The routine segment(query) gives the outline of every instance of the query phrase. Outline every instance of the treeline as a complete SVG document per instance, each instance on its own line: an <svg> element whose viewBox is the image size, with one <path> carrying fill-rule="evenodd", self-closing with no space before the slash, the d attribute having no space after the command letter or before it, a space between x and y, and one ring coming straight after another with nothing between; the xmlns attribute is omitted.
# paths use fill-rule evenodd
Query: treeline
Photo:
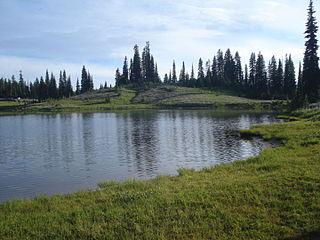
<svg viewBox="0 0 320 240"><path fill-rule="evenodd" d="M116 82L116 86L132 85L141 86L159 84L161 81L160 77L159 77L157 64L154 59L153 55L151 54L149 41L144 48L141 57L140 55L139 48L136 44L134 47L134 53L133 57L130 61L130 65L128 67L128 61L126 56L123 64L122 73L120 73L119 67L116 71L116 76L115 78Z"/></svg>
<svg viewBox="0 0 320 240"><path fill-rule="evenodd" d="M198 65L197 74L195 73L193 64L190 75L186 70L185 64L183 61L179 76L177 76L176 65L174 60L172 69L169 74L165 74L163 83L168 84L188 87L207 88L217 88L230 89L248 97L266 99L270 98L275 99L290 99L294 98L296 85L295 80L295 68L292 60L291 55L287 56L284 63L279 58L278 62L274 56L273 56L267 67L263 56L260 52L259 54L252 53L250 59L249 65L246 64L243 71L240 54L236 52L234 57L229 48L224 54L220 49L213 58L213 60L208 60L204 63L200 57Z"/></svg>
<svg viewBox="0 0 320 240"><path fill-rule="evenodd" d="M57 99L66 98L86 92L94 90L93 78L83 65L81 80L81 86L77 78L76 90L74 91L71 80L71 77L67 75L65 70L60 71L59 76L57 81L56 77L52 72L50 75L48 70L47 70L44 77L37 78L34 82L27 83L24 79L22 72L20 71L18 81L14 75L10 79L2 78L0 80L0 98L6 98L10 99L23 98L36 99L42 101L48 99Z"/></svg>
<svg viewBox="0 0 320 240"><path fill-rule="evenodd" d="M303 67L299 63L299 68L297 76L294 64L291 55L286 55L285 60L277 60L274 55L267 64L262 53L252 53L248 64L243 67L239 53L237 52L233 55L229 48L224 54L220 49L212 60L208 60L204 63L200 57L196 75L193 64L190 74L187 72L184 61L178 77L175 60L169 73L164 76L163 82L166 84L190 87L211 88L216 87L233 90L239 94L248 97L262 99L290 99L295 107L307 106L310 103L318 101L320 97L320 79L319 58L317 53L318 47L317 33L318 29L316 18L314 16L315 12L312 0L310 0L308 11L307 29L305 33L306 42L305 44L306 48L303 61ZM159 77L156 64L153 57L150 53L150 46L148 42L143 51L142 60L140 58L138 45L134 46L134 56L130 63L130 68L128 69L127 57L125 59L122 74L118 68L116 74L116 85L121 86L131 84L146 85L162 83Z"/></svg>
<svg viewBox="0 0 320 240"><path fill-rule="evenodd" d="M241 95L254 98L269 99L294 99L296 88L296 77L294 64L290 55L286 56L285 61L278 60L273 56L267 67L263 55L252 53L249 64L245 65L243 70L240 54L237 51L234 56L229 48L224 54L220 49L212 60L208 60L204 63L200 57L197 69L197 73L195 73L193 64L190 75L186 69L184 61L178 76L175 61L173 61L173 66L169 74L165 74L163 81L164 84L174 85L197 88L215 88L217 87L236 91ZM116 86L135 85L150 85L161 84L162 82L158 74L157 66L150 51L150 45L148 41L143 51L141 60L137 44L134 48L134 53L133 60L130 61L130 67L128 67L127 57L125 57L122 74L118 68L116 71Z"/></svg>

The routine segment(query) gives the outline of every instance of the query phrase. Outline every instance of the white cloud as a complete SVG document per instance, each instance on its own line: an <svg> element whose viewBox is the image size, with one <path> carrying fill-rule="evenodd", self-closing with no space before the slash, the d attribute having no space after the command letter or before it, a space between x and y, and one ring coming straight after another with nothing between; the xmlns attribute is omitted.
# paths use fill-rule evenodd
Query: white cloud
<svg viewBox="0 0 320 240"><path fill-rule="evenodd" d="M285 53L292 53L297 62L302 58L304 43L303 34L306 17L307 1L295 0L253 0L249 1L229 0L179 0L175 1L167 0L139 0L135 1L125 0L97 0L93 1L79 0L53 0L31 1L12 0L8 1L0 1L3 16L0 25L2 32L0 39L0 70L3 74L10 75L22 69L29 78L33 79L48 68L56 72L63 67L74 76L78 76L83 62L87 65L99 83L104 81L113 82L115 69L122 66L124 55L131 57L133 45L137 43L142 47L146 41L150 41L152 49L159 66L161 76L171 68L172 60L176 59L178 67L184 59L189 67L193 61L196 66L199 57L211 59L217 50L231 48L233 52L239 51L245 62L252 51L261 51L266 56L266 60L274 54L280 57L284 57Z"/></svg>
<svg viewBox="0 0 320 240"><path fill-rule="evenodd" d="M26 58L7 56L0 56L0 68L1 76L9 78L13 75L18 75L20 70L22 69L25 80L30 81L34 81L36 77L44 76L47 68L49 72L53 72L58 78L60 70L66 70L68 75L70 75L73 81L73 85L75 86L77 78L81 79L81 74L82 66L85 65L87 69L93 75L95 82L96 87L97 85L107 80L109 84L114 82L109 80L114 78L114 69L109 68L104 65L88 63L81 63L59 62L45 59L31 58Z"/></svg>

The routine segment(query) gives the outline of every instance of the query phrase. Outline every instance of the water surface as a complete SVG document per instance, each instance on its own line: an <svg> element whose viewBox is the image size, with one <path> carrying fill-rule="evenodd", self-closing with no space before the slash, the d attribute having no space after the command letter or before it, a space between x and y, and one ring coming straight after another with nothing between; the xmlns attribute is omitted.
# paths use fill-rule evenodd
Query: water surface
<svg viewBox="0 0 320 240"><path fill-rule="evenodd" d="M21 198L32 198L40 194L48 194L67 193L90 188L95 188L99 182L106 180L124 180L130 178L148 179L160 175L175 175L178 168L192 168L197 169L221 163L226 163L256 155L264 148L263 142L247 141L240 139L237 133L238 129L247 129L253 124L274 122L275 118L267 114L220 113L206 110L182 111L168 110L170 111L135 111L112 113L74 114L10 116L0 117L0 201Z"/></svg>

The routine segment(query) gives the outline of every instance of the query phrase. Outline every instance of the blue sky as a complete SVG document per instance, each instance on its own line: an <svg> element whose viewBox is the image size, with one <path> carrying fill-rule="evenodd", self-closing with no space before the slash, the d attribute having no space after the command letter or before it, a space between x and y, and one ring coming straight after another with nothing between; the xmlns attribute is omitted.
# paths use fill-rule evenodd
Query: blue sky
<svg viewBox="0 0 320 240"><path fill-rule="evenodd" d="M243 61L247 62L249 56L252 51L261 51L268 61L274 53L279 58L284 58L286 53L291 53L296 63L303 59L306 12L308 0L200 0L89 0L0 0L1 17L0 26L0 74L6 77L15 74L22 70L27 80L34 80L35 76L43 75L47 68L57 74L60 69L65 69L75 79L80 76L81 67L84 63L95 78L95 86L105 81L113 84L115 69L121 66L125 55L131 57L134 44L138 44L142 48L146 41L150 41L152 51L158 64L161 76L171 68L173 58L180 69L183 59L189 69L192 63L197 64L199 57L210 60L219 48L225 51L229 47L233 52L239 51ZM316 1L316 10L320 8L320 3Z"/></svg>

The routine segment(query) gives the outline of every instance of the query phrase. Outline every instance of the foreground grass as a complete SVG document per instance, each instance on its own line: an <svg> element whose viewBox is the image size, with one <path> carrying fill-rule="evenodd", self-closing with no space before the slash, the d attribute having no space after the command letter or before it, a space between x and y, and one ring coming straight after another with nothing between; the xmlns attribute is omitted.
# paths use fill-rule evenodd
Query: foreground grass
<svg viewBox="0 0 320 240"><path fill-rule="evenodd" d="M316 239L320 232L320 121L299 120L295 122L275 124L271 126L257 126L248 131L244 131L242 135L260 135L266 139L278 139L284 144L280 147L266 150L257 157L200 171L181 170L179 177L161 177L148 181L128 181L123 183L109 182L101 184L99 190L90 192L81 192L65 196L43 197L34 200L10 202L0 205L0 239ZM300 113L297 117L304 118Z"/></svg>

